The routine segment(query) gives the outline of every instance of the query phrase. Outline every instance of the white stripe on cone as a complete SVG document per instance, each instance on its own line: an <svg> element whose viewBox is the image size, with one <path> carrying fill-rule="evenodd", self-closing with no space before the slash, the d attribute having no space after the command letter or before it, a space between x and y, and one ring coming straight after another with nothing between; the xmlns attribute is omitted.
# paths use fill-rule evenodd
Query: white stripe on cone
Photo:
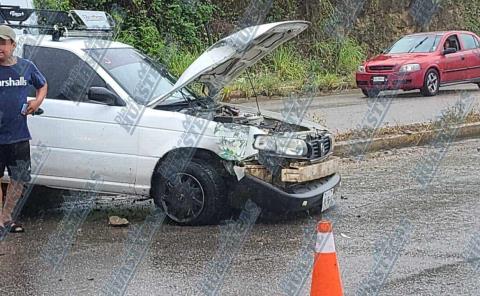
<svg viewBox="0 0 480 296"><path fill-rule="evenodd" d="M317 238L316 242L315 251L317 253L335 253L335 246L333 234L334 233L331 232L327 233L317 233Z"/></svg>

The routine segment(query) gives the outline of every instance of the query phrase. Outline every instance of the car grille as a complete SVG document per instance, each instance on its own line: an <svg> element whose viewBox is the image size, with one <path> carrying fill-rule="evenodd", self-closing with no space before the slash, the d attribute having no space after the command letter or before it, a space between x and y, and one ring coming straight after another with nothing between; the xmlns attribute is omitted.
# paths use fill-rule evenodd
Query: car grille
<svg viewBox="0 0 480 296"><path fill-rule="evenodd" d="M330 137L325 135L314 139L311 139L308 144L309 144L311 151L310 155L310 159L317 159L322 157L326 155L331 151L332 147L332 141Z"/></svg>
<svg viewBox="0 0 480 296"><path fill-rule="evenodd" d="M392 71L394 67L395 66L387 65L380 65L378 66L370 66L367 68L371 71L381 72Z"/></svg>

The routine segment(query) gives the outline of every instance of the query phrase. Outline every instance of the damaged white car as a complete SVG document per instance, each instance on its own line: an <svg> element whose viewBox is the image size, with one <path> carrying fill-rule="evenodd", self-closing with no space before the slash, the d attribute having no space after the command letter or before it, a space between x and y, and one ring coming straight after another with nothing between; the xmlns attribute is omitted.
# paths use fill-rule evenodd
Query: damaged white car
<svg viewBox="0 0 480 296"><path fill-rule="evenodd" d="M35 184L58 188L123 194L150 195L169 217L180 224L193 225L214 223L226 216L233 207L241 207L249 198L266 210L282 213L318 208L324 210L334 204L334 194L340 183L336 159L331 157L334 143L333 137L324 127L306 120L296 123L286 123L280 114L250 110L218 102L216 98L220 90L243 71L283 43L295 37L310 25L303 21L288 21L261 25L245 29L217 42L195 61L177 81L162 66L128 45L87 37L70 37L65 34L54 41L50 38L25 40L20 49L23 56L33 61L45 75L49 83L49 94L42 107L44 114L28 119L32 137L32 176ZM198 96L190 87L194 82L203 85L208 96ZM92 172L103 180L93 188L85 186L92 179ZM96 17L104 17L107 24L108 17L103 13Z"/></svg>

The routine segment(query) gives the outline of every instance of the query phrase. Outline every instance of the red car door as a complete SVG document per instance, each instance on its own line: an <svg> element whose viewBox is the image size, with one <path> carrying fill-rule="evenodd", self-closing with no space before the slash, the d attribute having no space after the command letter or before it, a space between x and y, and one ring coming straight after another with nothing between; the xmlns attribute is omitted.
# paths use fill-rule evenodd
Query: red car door
<svg viewBox="0 0 480 296"><path fill-rule="evenodd" d="M462 45L465 50L466 63L468 68L467 73L467 79L474 80L480 78L480 51L477 37L472 34L466 33L461 33L461 39Z"/></svg>
<svg viewBox="0 0 480 296"><path fill-rule="evenodd" d="M447 39L442 46L446 49L448 47L457 49L457 52L443 55L441 60L442 68L442 77L441 79L442 83L448 83L452 82L461 81L467 79L467 64L465 55L465 51L463 51L458 38L457 34L451 34Z"/></svg>
<svg viewBox="0 0 480 296"><path fill-rule="evenodd" d="M474 64L474 68L473 73L474 71L474 79L478 82L480 82L480 39L477 37L479 36L475 36L476 49L473 50L473 51L475 55L476 61Z"/></svg>

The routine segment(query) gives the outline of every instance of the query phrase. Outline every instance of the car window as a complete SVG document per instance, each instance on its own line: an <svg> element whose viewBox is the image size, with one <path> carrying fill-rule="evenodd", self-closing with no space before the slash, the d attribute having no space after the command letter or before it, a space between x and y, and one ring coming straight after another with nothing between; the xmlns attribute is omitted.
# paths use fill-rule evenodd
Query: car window
<svg viewBox="0 0 480 296"><path fill-rule="evenodd" d="M476 48L480 48L480 40L476 37L474 37L475 45L476 43Z"/></svg>
<svg viewBox="0 0 480 296"><path fill-rule="evenodd" d="M439 35L410 35L402 38L395 43L386 53L394 54L405 53L410 53L414 52L417 53L428 52L432 52L436 50L439 42L440 42L441 36Z"/></svg>
<svg viewBox="0 0 480 296"><path fill-rule="evenodd" d="M465 50L473 49L477 48L476 38L472 35L468 34L461 34L461 37L464 47Z"/></svg>
<svg viewBox="0 0 480 296"><path fill-rule="evenodd" d="M94 70L91 66L74 54L65 50L52 48L41 47L37 47L26 45L24 48L24 57L34 62L46 78L49 86L47 97L53 99L67 100L84 102L88 102L87 94L90 87L107 87L106 83Z"/></svg>
<svg viewBox="0 0 480 296"><path fill-rule="evenodd" d="M170 91L175 83L175 78L168 73L162 66L136 50L131 48L110 48L106 49L90 49L85 51L106 70L117 83L122 86L131 97L140 104L144 104ZM175 93L164 101L165 105L184 101L184 96L192 99L197 99L191 90L186 88L181 91Z"/></svg>
<svg viewBox="0 0 480 296"><path fill-rule="evenodd" d="M444 44L444 49L449 48L454 48L458 51L462 50L461 49L460 43L458 39L457 35L452 35L448 37Z"/></svg>

